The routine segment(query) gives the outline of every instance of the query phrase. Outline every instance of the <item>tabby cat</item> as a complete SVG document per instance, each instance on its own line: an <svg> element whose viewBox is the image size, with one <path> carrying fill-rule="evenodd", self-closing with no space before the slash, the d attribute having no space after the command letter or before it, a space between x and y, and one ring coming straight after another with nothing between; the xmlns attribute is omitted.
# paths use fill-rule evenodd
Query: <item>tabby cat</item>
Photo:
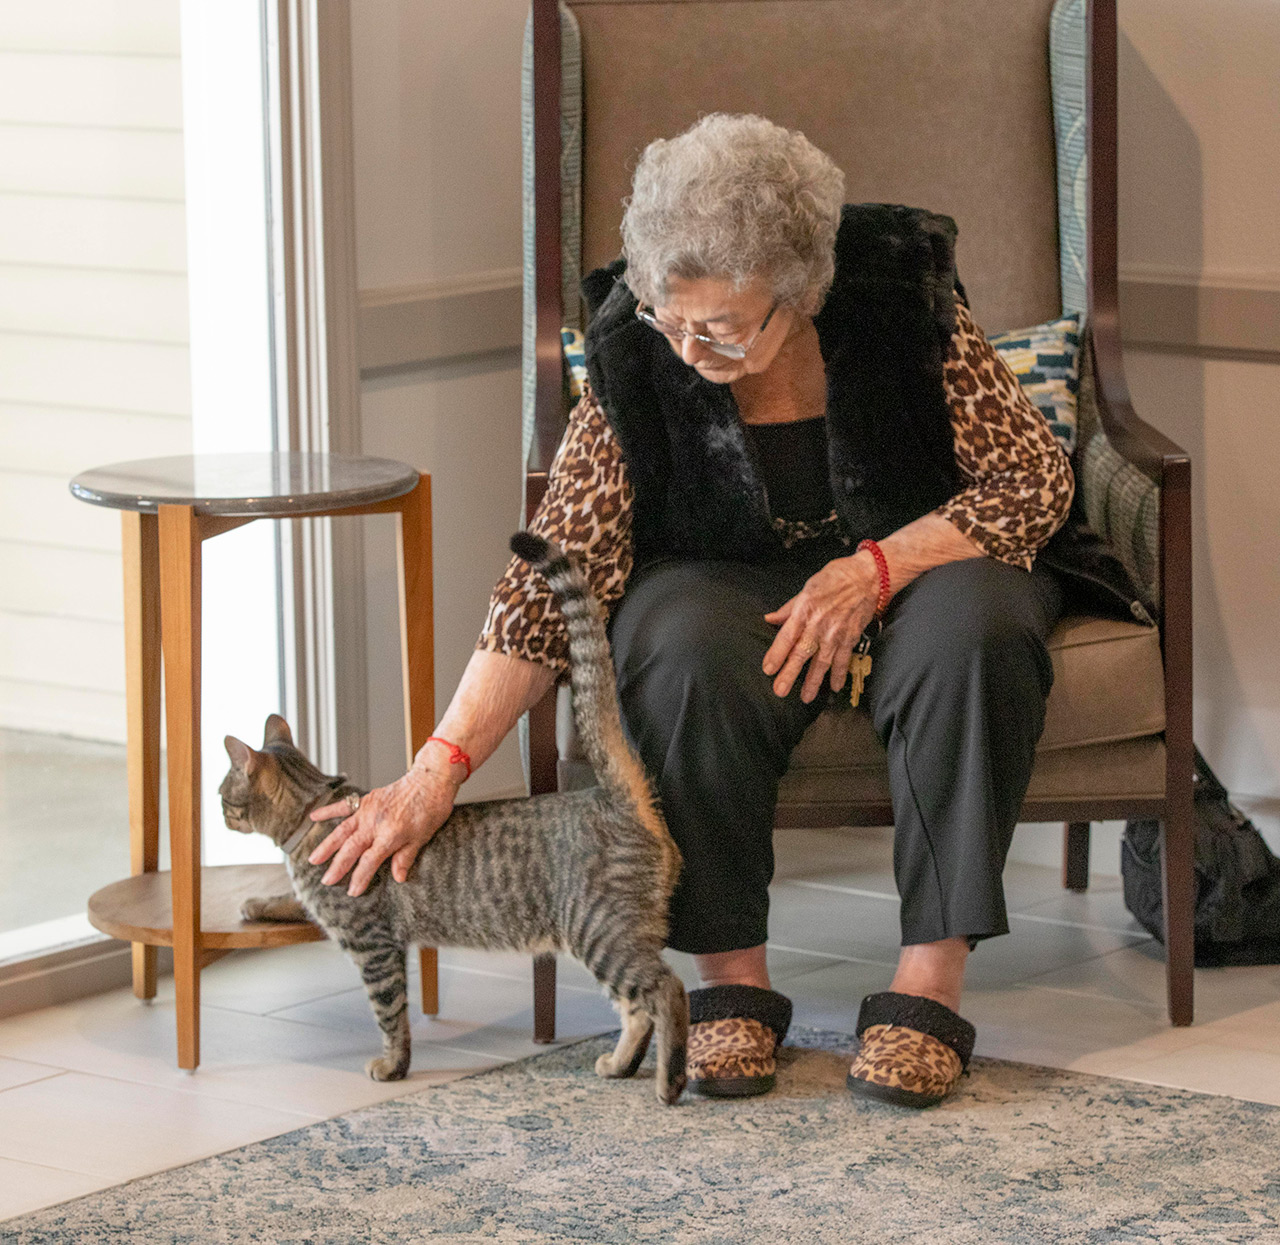
<svg viewBox="0 0 1280 1245"><path fill-rule="evenodd" d="M352 899L341 885L322 885L326 865L312 866L306 858L338 822L310 822L309 813L358 790L343 777L324 776L294 746L287 722L275 714L268 718L261 752L227 736L232 766L220 787L226 824L235 831L263 833L283 848L296 895L247 900L241 912L246 919L313 920L357 963L383 1036L383 1054L366 1066L374 1080L400 1080L410 1067L410 1040L406 984L406 948L413 944L570 953L580 959L604 986L623 1019L617 1048L595 1063L602 1077L632 1077L657 1029L657 1096L674 1104L684 1087L688 1008L683 985L663 960L668 902L680 868L680 854L655 806L645 772L623 735L602 611L580 570L555 546L524 531L511 539L513 550L545 575L560 602L567 623L575 714L579 732L601 785L590 790L460 805L420 854L405 883L395 883L385 862L364 894Z"/></svg>

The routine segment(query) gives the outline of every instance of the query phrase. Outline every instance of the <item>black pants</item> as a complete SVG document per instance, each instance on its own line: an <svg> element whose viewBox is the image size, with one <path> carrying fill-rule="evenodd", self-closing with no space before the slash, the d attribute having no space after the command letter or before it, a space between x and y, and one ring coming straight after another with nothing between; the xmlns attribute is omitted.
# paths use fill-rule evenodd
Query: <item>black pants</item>
<svg viewBox="0 0 1280 1245"><path fill-rule="evenodd" d="M873 668L863 694L888 755L895 822L894 859L904 946L963 935L973 941L1009 932L1001 877L1043 723L1053 673L1044 642L1061 609L1061 591L1051 573L1038 568L1030 574L984 557L933 568L897 594L872 652ZM626 728L659 788L664 814L685 862L672 904L669 946L700 955L756 946L767 940L768 885L773 875L772 824L779 780L795 745L826 703L827 691L808 706L800 701L803 673L787 697L778 698L760 667L777 630L762 617L795 594L831 552L774 564L666 560L635 574L613 618L611 635Z"/></svg>

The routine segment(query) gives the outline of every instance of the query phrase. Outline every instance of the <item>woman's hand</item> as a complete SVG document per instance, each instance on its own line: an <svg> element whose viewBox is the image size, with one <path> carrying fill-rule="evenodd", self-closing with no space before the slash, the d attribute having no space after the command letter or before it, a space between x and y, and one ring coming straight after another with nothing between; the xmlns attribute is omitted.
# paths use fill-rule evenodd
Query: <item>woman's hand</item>
<svg viewBox="0 0 1280 1245"><path fill-rule="evenodd" d="M309 856L310 863L320 864L333 858L322 880L327 885L338 883L353 869L347 893L354 897L364 893L381 863L391 857L393 878L403 883L418 854L452 813L458 787L447 774L415 767L395 782L364 795L357 810L351 814L346 799L312 812L313 822L345 815L344 819Z"/></svg>
<svg viewBox="0 0 1280 1245"><path fill-rule="evenodd" d="M808 670L800 696L805 703L814 701L829 670L832 691L840 691L848 674L854 645L873 618L879 590L879 578L875 563L869 552L831 561L807 581L802 591L764 618L767 622L781 626L763 661L764 674L776 677L772 688L777 696L787 696L807 661Z"/></svg>

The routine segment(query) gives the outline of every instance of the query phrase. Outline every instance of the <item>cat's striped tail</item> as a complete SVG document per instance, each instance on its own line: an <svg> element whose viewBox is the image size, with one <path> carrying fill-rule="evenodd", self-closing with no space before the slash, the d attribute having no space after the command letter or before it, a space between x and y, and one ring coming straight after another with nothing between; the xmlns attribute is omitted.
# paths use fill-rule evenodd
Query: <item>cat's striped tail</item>
<svg viewBox="0 0 1280 1245"><path fill-rule="evenodd" d="M623 732L615 686L615 675L601 606L581 569L558 546L525 530L511 537L510 548L543 575L557 598L567 625L575 720L582 745L602 787L635 809L646 824L655 825L665 839L665 828L654 812L653 796L642 763L633 752Z"/></svg>

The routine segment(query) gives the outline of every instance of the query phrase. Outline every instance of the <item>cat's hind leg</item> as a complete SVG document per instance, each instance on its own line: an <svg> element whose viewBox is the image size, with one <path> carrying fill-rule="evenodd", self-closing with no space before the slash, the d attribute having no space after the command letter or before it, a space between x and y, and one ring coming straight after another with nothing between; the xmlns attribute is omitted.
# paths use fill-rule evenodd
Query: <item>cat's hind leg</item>
<svg viewBox="0 0 1280 1245"><path fill-rule="evenodd" d="M674 1105L687 1084L686 1058L689 1024L688 1000L683 984L665 963L661 962L664 974L644 999L644 1004L653 1016L657 1040L656 1092L660 1101L667 1105Z"/></svg>
<svg viewBox="0 0 1280 1245"><path fill-rule="evenodd" d="M369 1061L365 1069L371 1078L378 1081L400 1080L406 1076L410 1062L410 1032L407 995L406 951L403 946L382 945L371 948L346 948L359 967L374 1015L382 1032L383 1055Z"/></svg>
<svg viewBox="0 0 1280 1245"><path fill-rule="evenodd" d="M604 1054L597 1059L595 1069L597 1075L606 1078L628 1078L634 1076L645 1056L654 1027L653 1019L644 1009L624 998L614 997L622 1022L622 1030L616 1047L612 1053Z"/></svg>
<svg viewBox="0 0 1280 1245"><path fill-rule="evenodd" d="M652 1029L657 1039L657 1063L655 1091L659 1101L671 1106L677 1101L686 1085L686 1051L688 1035L688 1004L683 984L662 958L659 948L632 948L624 958L620 953L613 962L621 966L611 972L609 957L604 960L604 973L598 973L613 995L633 1010L623 1016L628 1019L637 1012L643 1015L643 1022L636 1021L637 1030L646 1034ZM643 1057L643 1047L638 1055L632 1054L633 1065L627 1073L619 1072L612 1075L631 1075ZM625 1027L614 1059L625 1053L628 1031Z"/></svg>

